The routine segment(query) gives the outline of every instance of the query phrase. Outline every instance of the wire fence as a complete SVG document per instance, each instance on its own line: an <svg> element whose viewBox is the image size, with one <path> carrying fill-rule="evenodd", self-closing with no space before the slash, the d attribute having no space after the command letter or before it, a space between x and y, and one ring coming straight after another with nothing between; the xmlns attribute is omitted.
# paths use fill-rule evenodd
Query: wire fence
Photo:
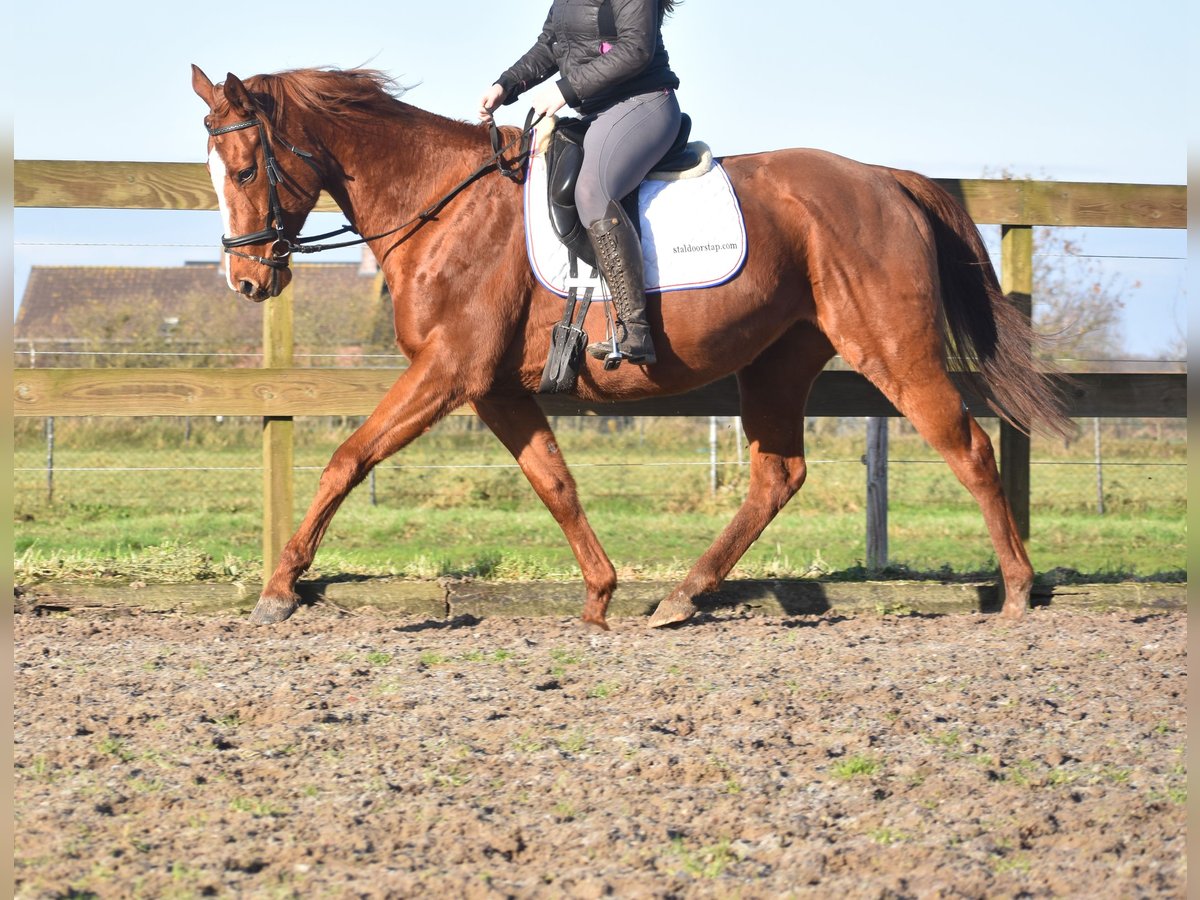
<svg viewBox="0 0 1200 900"><path fill-rule="evenodd" d="M18 419L15 430L14 493L18 516L53 516L55 510L82 506L100 509L149 509L165 505L190 511L236 505L258 507L262 466L260 420L244 417ZM676 504L726 488L731 506L739 500L732 488L745 487L749 464L745 438L736 419L615 417L565 417L554 422L584 498L622 498L639 503ZM1178 510L1186 493L1186 423L1178 420L1109 419L1080 421L1079 438L1068 445L1043 440L1034 444L1035 500L1047 509L1094 509L1097 514L1131 508ZM431 433L380 466L358 493L370 505L486 504L497 496L497 481L512 481L499 492L507 502L538 502L525 486L518 466L476 418L463 415L443 421ZM940 459L927 449L906 423L895 421L889 463L892 473L891 499L895 504L918 503L932 496L972 503ZM843 491L862 478L865 426L862 418L810 419L807 437L810 478L816 482L834 467L850 471L835 480ZM295 470L300 498L311 488L334 450L362 420L353 417L315 417L296 420ZM946 469L937 475L906 476L905 469ZM1139 482L1153 480L1154 491Z"/></svg>
<svg viewBox="0 0 1200 900"><path fill-rule="evenodd" d="M265 355L259 350L234 351L217 346L209 348L146 350L122 350L61 346L62 342L16 338L13 356L13 369L54 367L59 368L97 368L234 367L261 366ZM1186 358L1164 358L1150 359L1132 356L1103 356L1051 355L1046 361L1071 372L1108 371L1128 371L1173 373L1186 371ZM374 351L358 346L339 350L310 351L300 350L293 352L294 365L301 367L355 367L401 369L408 367L407 358L395 351ZM839 356L829 362L828 368L847 368Z"/></svg>

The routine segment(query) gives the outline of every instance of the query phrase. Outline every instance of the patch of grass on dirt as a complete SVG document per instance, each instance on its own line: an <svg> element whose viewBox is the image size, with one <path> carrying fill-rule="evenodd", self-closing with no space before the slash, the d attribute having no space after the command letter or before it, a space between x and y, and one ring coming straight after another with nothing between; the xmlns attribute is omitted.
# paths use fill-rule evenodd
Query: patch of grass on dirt
<svg viewBox="0 0 1200 900"><path fill-rule="evenodd" d="M1029 858L1024 854L1007 855L1003 854L994 854L990 859L990 866L996 874L1003 874L1012 872L1021 873L1026 873L1030 871L1031 865Z"/></svg>
<svg viewBox="0 0 1200 900"><path fill-rule="evenodd" d="M926 740L932 745L941 747L946 749L950 749L958 746L961 741L961 732L957 729L949 729L949 730L936 734L929 735Z"/></svg>
<svg viewBox="0 0 1200 900"><path fill-rule="evenodd" d="M35 779L40 780L53 781L54 777L51 766L44 754L37 754L30 762L27 766L23 767L18 766Z"/></svg>
<svg viewBox="0 0 1200 900"><path fill-rule="evenodd" d="M127 783L128 787L136 793L145 794L151 794L158 793L166 788L166 783L158 779L131 778Z"/></svg>
<svg viewBox="0 0 1200 900"><path fill-rule="evenodd" d="M101 753L114 756L122 762L129 762L137 756L129 750L126 741L120 737L112 736L108 736L100 741L97 748Z"/></svg>
<svg viewBox="0 0 1200 900"><path fill-rule="evenodd" d="M552 648L549 654L554 663L550 668L550 672L554 677L559 678L563 677L567 672L569 666L575 666L580 665L583 661L583 657L572 651L559 648Z"/></svg>
<svg viewBox="0 0 1200 900"><path fill-rule="evenodd" d="M243 797L236 797L230 801L230 808L238 812L246 813L255 818L278 818L289 814L290 810L284 807L275 805L269 801L258 798L241 796Z"/></svg>
<svg viewBox="0 0 1200 900"><path fill-rule="evenodd" d="M619 689L619 685L611 682L601 682L592 686L588 692L588 697L592 699L605 699Z"/></svg>
<svg viewBox="0 0 1200 900"><path fill-rule="evenodd" d="M572 821L576 818L577 812L573 804L564 800L556 803L552 810L554 816L557 820L565 822Z"/></svg>
<svg viewBox="0 0 1200 900"><path fill-rule="evenodd" d="M1060 768L1054 768L1046 775L1045 780L1046 784L1052 786L1068 786L1077 782L1080 776L1079 773L1073 772Z"/></svg>
<svg viewBox="0 0 1200 900"><path fill-rule="evenodd" d="M574 729L558 741L558 746L562 751L573 755L577 755L587 749L591 743L583 729Z"/></svg>
<svg viewBox="0 0 1200 900"><path fill-rule="evenodd" d="M427 784L442 788L457 788L466 784L471 780L471 776L465 773L457 766L451 766L444 769L440 768L428 769L424 772L423 777Z"/></svg>
<svg viewBox="0 0 1200 900"><path fill-rule="evenodd" d="M1038 764L1029 759L1013 759L1006 762L1003 776L1005 780L1020 786L1029 786L1036 775ZM1051 774L1060 770L1054 769Z"/></svg>
<svg viewBox="0 0 1200 900"><path fill-rule="evenodd" d="M515 653L510 650L501 648L489 653L482 650L469 651L458 658L465 662L490 664L488 663L502 663L515 658Z"/></svg>
<svg viewBox="0 0 1200 900"><path fill-rule="evenodd" d="M831 767L831 773L839 779L848 780L861 776L872 776L878 774L882 769L882 763L878 758L860 754L856 754L839 761Z"/></svg>
<svg viewBox="0 0 1200 900"><path fill-rule="evenodd" d="M1124 784L1128 782L1132 774L1132 770L1126 767L1112 766L1103 766L1098 769L1096 778L1101 781L1105 781L1112 784Z"/></svg>
<svg viewBox="0 0 1200 900"><path fill-rule="evenodd" d="M513 741L513 748L516 752L523 753L536 753L546 748L545 742L530 732L524 732Z"/></svg>
<svg viewBox="0 0 1200 900"><path fill-rule="evenodd" d="M684 872L700 878L714 879L720 877L727 867L739 859L732 849L730 840L725 839L711 845L695 848L689 848L682 837L676 837L671 842L670 851L679 861Z"/></svg>

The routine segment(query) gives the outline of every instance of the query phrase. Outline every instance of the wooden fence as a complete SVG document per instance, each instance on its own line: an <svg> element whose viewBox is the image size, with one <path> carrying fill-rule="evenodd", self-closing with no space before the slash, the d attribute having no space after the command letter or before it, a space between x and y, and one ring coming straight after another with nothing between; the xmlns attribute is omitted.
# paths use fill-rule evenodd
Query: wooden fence
<svg viewBox="0 0 1200 900"><path fill-rule="evenodd" d="M307 415L364 415L370 412L396 378L396 370L322 370L292 366L292 286L280 296L264 304L264 356L263 369L22 369L14 371L14 415L23 416L251 415L263 417L263 552L266 578L293 528L292 417ZM977 223L1002 225L1000 274L1003 288L1028 315L1033 293L1033 226L1186 228L1186 190L1185 186L984 180L939 180L964 206ZM16 160L14 189L16 207L187 210L216 210L216 201L206 169L202 164ZM1186 417L1186 376L1182 374L1097 372L1075 375L1066 390L1071 415L1077 417ZM564 397L541 398L542 409L553 415L739 415L739 401L732 377L688 394L599 406ZM898 416L896 410L870 383L854 372L829 370L818 378L807 407L809 416ZM1023 537L1029 534L1029 440L1003 423L998 451L1003 480ZM988 415L990 411L968 389L963 393L973 414ZM330 197L322 196L318 211L337 210Z"/></svg>

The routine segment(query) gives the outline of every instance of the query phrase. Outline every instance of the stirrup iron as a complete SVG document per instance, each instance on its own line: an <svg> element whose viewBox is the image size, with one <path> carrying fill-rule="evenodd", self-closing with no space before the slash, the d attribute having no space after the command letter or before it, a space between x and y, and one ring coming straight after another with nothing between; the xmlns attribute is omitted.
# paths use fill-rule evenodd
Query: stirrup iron
<svg viewBox="0 0 1200 900"><path fill-rule="evenodd" d="M604 305L607 322L607 333L604 341L595 343L588 347L590 355L603 361L603 368L607 371L616 370L626 358L620 347L616 336L617 332L616 323L613 313L613 304L610 298Z"/></svg>

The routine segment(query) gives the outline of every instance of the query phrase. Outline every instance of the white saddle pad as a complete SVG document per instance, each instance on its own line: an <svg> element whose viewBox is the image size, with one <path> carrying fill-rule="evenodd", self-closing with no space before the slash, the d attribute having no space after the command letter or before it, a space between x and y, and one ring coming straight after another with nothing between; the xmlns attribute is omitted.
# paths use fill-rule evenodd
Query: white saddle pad
<svg viewBox="0 0 1200 900"><path fill-rule="evenodd" d="M728 281L739 272L746 259L746 235L741 211L727 174L715 161L705 175L658 181L653 175L641 184L638 195L644 265L647 291L667 292L712 287ZM567 250L555 235L548 211L546 158L535 149L531 157L525 189L525 214L528 257L536 278L546 289L566 297L569 267ZM580 275L586 277L591 270L584 264Z"/></svg>

